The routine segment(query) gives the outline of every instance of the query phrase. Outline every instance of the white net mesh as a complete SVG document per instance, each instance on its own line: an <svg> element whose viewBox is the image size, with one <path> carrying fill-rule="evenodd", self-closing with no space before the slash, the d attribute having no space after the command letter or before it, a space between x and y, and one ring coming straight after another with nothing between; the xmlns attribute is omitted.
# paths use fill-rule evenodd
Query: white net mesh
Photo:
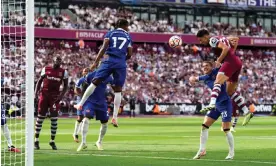
<svg viewBox="0 0 276 166"><path fill-rule="evenodd" d="M1 112L2 116L1 123L1 166L14 166L25 165L25 104L26 64L26 45L25 38L26 34L25 29L26 21L25 12L26 6L25 0L2 0L1 3Z"/></svg>

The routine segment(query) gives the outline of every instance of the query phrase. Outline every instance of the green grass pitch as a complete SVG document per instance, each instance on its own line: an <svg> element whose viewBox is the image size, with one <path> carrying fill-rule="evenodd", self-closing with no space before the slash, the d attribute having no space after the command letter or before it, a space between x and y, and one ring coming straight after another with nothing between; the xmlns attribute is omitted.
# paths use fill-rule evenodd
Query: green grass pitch
<svg viewBox="0 0 276 166"><path fill-rule="evenodd" d="M209 139L207 145L207 154L203 159L197 160L191 160L198 150L199 144L199 134L203 117L179 117L159 118L119 118L119 128L115 128L110 124L104 142L104 151L98 151L94 145L98 137L100 123L91 119L89 134L87 138L88 144L88 149L81 152L76 152L79 143L73 142L72 135L75 119L60 119L58 122L58 131L56 139L58 150L53 152L48 144L50 137L50 124L48 118L43 125L40 141L41 150L35 151L34 161L36 166L109 166L195 166L199 165L210 166L263 166L276 165L276 117L254 117L249 125L245 127L241 126L242 118L240 119L234 135L235 143L235 159L231 161L224 160L228 152L226 139L224 134L220 129L220 121L211 127L209 133Z"/></svg>

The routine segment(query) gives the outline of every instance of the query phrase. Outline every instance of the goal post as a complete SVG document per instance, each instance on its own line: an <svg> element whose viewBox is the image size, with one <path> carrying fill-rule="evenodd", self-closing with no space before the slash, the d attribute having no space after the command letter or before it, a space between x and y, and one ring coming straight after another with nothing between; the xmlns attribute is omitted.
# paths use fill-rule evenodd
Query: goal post
<svg viewBox="0 0 276 166"><path fill-rule="evenodd" d="M33 166L34 164L34 111L34 97L35 99L34 90L34 0L26 0L26 28L25 26L26 32L26 107L25 128L26 135L25 146L25 166Z"/></svg>
<svg viewBox="0 0 276 166"><path fill-rule="evenodd" d="M1 4L1 137L0 154L1 158L0 162L2 166L34 166L34 0L0 0Z"/></svg>

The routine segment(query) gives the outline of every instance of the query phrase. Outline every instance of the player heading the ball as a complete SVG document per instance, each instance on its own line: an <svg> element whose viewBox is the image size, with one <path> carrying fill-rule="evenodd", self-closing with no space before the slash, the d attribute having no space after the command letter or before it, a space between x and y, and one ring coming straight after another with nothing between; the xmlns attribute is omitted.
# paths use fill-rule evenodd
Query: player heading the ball
<svg viewBox="0 0 276 166"><path fill-rule="evenodd" d="M217 74L213 89L212 90L210 104L204 109L206 112L215 108L216 101L218 97L221 92L221 86L227 81L227 92L233 101L246 116L242 125L246 125L253 116L253 113L250 113L247 107L246 107L244 98L241 96L240 92L237 91L239 74L240 74L242 67L242 63L239 57L235 53L236 49L238 45L239 37L233 37L217 36L211 37L208 31L204 29L200 29L197 34L197 37L201 44L204 44L216 49L220 49L222 50L219 56L215 62L217 68L220 67L218 74Z"/></svg>
<svg viewBox="0 0 276 166"><path fill-rule="evenodd" d="M117 23L117 28L108 32L104 38L103 45L100 50L97 56L96 60L93 64L91 68L96 68L104 55L104 58L96 72L96 74L92 82L88 87L83 96L81 100L75 107L76 109L81 110L85 102L88 98L93 93L96 88L101 82L105 80L112 74L114 79L113 85L112 86L115 93L114 102L114 108L113 113L112 124L116 127L118 127L118 123L117 118L118 113L121 102L122 94L122 88L125 82L126 76L126 60L132 56L132 41L130 36L128 32L128 28L129 24L127 20L123 19L119 19Z"/></svg>

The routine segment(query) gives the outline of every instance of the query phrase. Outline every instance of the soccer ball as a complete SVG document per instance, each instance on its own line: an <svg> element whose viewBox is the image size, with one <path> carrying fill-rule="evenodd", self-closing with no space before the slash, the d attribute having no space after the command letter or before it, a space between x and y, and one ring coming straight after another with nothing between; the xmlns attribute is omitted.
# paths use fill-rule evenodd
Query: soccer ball
<svg viewBox="0 0 276 166"><path fill-rule="evenodd" d="M181 47L182 43L182 41L181 37L177 36L172 36L169 40L169 46L172 48L176 48Z"/></svg>

